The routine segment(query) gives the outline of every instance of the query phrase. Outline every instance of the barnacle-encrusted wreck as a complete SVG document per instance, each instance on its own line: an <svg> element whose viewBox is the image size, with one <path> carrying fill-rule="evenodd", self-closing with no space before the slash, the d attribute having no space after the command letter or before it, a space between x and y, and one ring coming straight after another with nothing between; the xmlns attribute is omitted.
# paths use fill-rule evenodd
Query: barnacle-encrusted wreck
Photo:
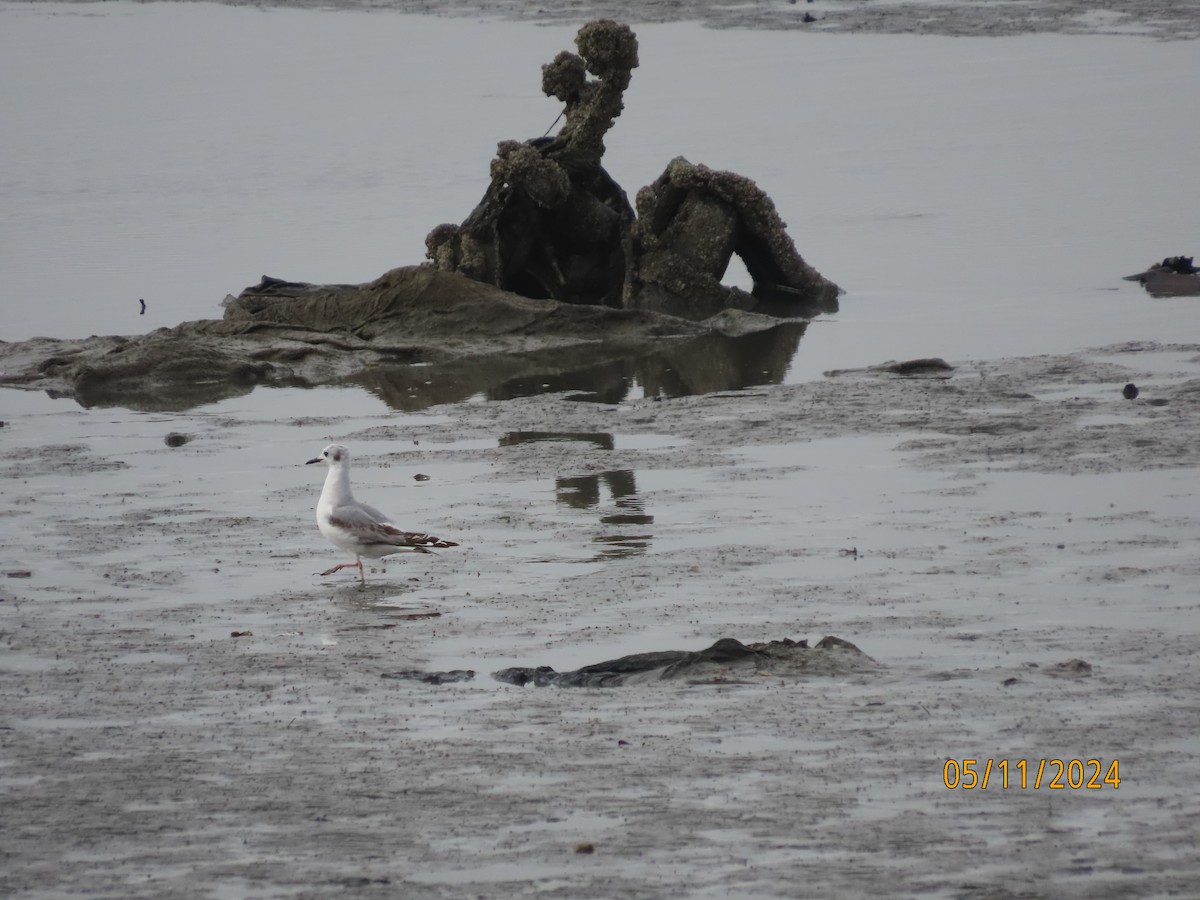
<svg viewBox="0 0 1200 900"><path fill-rule="evenodd" d="M500 142L483 199L461 224L437 225L426 238L428 263L400 267L364 284L320 285L269 278L226 299L223 319L194 321L136 336L0 343L0 384L56 392L88 405L118 405L144 409L182 409L267 386L369 382L396 407L406 408L409 378L402 373L414 363L448 366L469 357L519 378L540 371L529 351L574 352L591 366L633 357L648 341L740 336L775 328L780 317L803 318L836 310L839 289L802 260L770 198L749 179L674 158L655 182L637 192L636 209L602 166L605 136L623 110L623 95L638 64L637 38L627 26L601 19L579 29L576 53L562 52L543 68L543 91L564 103L563 125L554 137ZM461 399L479 389L455 371L439 383L436 403ZM749 292L720 283L734 253L741 257L755 284ZM799 336L794 325L778 351L766 355L786 359ZM707 357L718 370L725 361L719 353ZM427 368L419 383L431 384Z"/></svg>

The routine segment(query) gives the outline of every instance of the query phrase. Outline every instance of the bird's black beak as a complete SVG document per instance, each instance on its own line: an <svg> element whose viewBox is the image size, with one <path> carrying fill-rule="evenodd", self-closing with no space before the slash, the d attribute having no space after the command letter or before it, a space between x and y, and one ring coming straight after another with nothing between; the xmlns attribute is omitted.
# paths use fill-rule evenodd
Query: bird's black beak
<svg viewBox="0 0 1200 900"><path fill-rule="evenodd" d="M323 459L320 457L316 457L318 458L311 459L306 462L306 464L313 464L323 462Z"/></svg>

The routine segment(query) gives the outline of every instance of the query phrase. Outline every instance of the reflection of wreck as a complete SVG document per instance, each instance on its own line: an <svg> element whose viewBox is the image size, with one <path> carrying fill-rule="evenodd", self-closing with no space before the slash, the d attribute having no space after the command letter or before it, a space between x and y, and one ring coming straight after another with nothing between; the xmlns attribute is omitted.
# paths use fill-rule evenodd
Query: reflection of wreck
<svg viewBox="0 0 1200 900"><path fill-rule="evenodd" d="M1191 296L1200 295L1200 268L1193 265L1193 257L1176 256L1170 257L1140 273L1124 277L1124 280L1139 282L1153 297Z"/></svg>
<svg viewBox="0 0 1200 900"><path fill-rule="evenodd" d="M639 345L590 344L524 354L504 354L432 364L416 368L403 364L373 366L352 379L393 408L411 412L479 396L495 401L560 392L573 392L581 400L615 404L627 400L638 386L644 396L667 398L690 396L782 382L808 323L788 321L766 330L735 337L709 334Z"/></svg>
<svg viewBox="0 0 1200 900"><path fill-rule="evenodd" d="M602 546L595 558L605 559L639 555L648 549L653 534L643 533L631 534L624 530L634 525L641 530L654 523L654 516L645 512L645 502L637 489L635 473L627 468L582 475L560 476L555 479L555 495L558 503L574 509L600 511L600 523L605 526L617 526L623 530L593 536L592 541ZM615 445L612 433L519 431L508 433L500 439L500 447L545 441L575 441L592 444L603 450L613 450ZM612 497L612 507L602 507L602 485Z"/></svg>
<svg viewBox="0 0 1200 900"><path fill-rule="evenodd" d="M789 316L836 311L839 288L803 262L770 198L747 178L674 158L656 182L638 192L636 217L624 191L603 169L604 137L623 110L622 97L638 64L637 38L627 26L602 19L581 27L576 39L579 55L564 51L543 68L542 91L563 101L565 124L554 138L502 142L491 165L491 182L481 201L461 225L439 225L427 237L427 254L437 266L530 298L549 298L568 303L647 309L700 320L729 307ZM740 256L755 284L751 293L720 284L733 254Z"/></svg>

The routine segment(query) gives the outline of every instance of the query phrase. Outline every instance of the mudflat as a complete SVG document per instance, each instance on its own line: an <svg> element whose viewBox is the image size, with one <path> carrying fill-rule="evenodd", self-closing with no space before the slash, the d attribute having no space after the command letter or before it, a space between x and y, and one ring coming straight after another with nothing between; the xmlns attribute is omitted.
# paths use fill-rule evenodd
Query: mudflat
<svg viewBox="0 0 1200 900"><path fill-rule="evenodd" d="M540 4L519 0L339 0L334 5L340 9L378 10L383 9L450 16L499 18L546 23L579 23L602 16L630 24L697 21L716 28L797 29L834 33L940 35L996 37L1038 33L1135 35L1172 40L1200 38L1200 24L1195 6L1187 0L1105 0L1099 3L1082 0L1039 0L1035 3L981 3L944 0L836 0L724 3L714 0L612 0L574 4ZM329 8L328 0L290 0L286 3L268 1L257 5Z"/></svg>
<svg viewBox="0 0 1200 900"><path fill-rule="evenodd" d="M1118 897L1187 894L1199 876L1193 845L1200 663L1196 641L1200 345L1131 344L1057 356L955 363L955 370L855 371L808 383L606 405L565 394L435 407L420 415L337 413L337 391L305 400L320 416L271 414L271 393L189 414L84 411L64 404L10 416L3 427L3 570L0 579L1 894L12 897L384 897L782 897L795 896ZM703 649L721 637L750 642L830 636L853 641L878 667L836 676L761 671L603 689L514 687L489 677L503 667L553 665L559 672L633 652ZM354 572L313 576L344 557L320 538L312 515L321 479L302 464L332 437L355 451L354 490L402 524L461 541L461 547L368 568L366 589ZM469 670L475 678L444 685L382 677L390 672Z"/></svg>
<svg viewBox="0 0 1200 900"><path fill-rule="evenodd" d="M1114 898L1191 895L1197 882L1198 662L1200 345L1190 342L1184 306L1139 307L1163 339L1080 350L1079 319L1115 312L1099 295L1081 316L1045 303L1020 325L1062 336L1062 354L958 352L931 331L929 344L953 365L852 370L783 385L798 332L756 368L714 338L713 352L645 357L563 345L554 365L519 353L481 365L444 347L414 367L339 365L293 384L355 383L353 390L196 383L196 393L90 409L12 389L0 393L0 895L17 898L632 897L797 897ZM915 34L1120 34L1172 40L1200 37L1196 4L1181 2L926 3L822 0L812 4L610 3L559 7L514 3L336 4L539 21L701 21L717 26ZM854 643L872 664L841 671L719 664L705 676L602 687L515 687L490 673L550 666L563 673L622 656L788 640L817 644L827 634ZM364 589L354 573L314 575L348 558L322 540L313 517L321 476L303 464L333 439L353 448L355 492L401 524L460 542L443 553L370 565ZM1108 284L1156 255L1192 252L1182 232L1165 246L1098 254L1115 271L1064 257L1073 281ZM883 243L862 219L848 242L865 260ZM583 355L595 378L586 391L555 375ZM113 264L145 273L157 254L140 246ZM856 266L828 263L855 309ZM933 257L960 220L928 233ZM1003 297L1030 295L1029 283L1014 278ZM67 300L14 293L26 306ZM631 379L658 399L625 396ZM89 348L107 354L121 340L99 338ZM1154 222L1122 219L1131 237ZM1161 120L1142 127L1151 148Z"/></svg>

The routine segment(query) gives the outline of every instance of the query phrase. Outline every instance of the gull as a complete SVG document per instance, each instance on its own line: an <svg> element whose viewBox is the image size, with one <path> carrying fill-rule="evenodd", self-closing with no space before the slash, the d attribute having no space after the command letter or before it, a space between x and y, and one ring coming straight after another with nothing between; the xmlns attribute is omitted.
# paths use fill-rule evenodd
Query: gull
<svg viewBox="0 0 1200 900"><path fill-rule="evenodd" d="M458 546L457 542L440 539L424 533L405 531L395 526L387 516L374 507L355 500L349 486L350 454L345 445L329 444L317 458L308 460L306 464L325 463L329 468L316 511L316 520L321 533L334 545L355 555L357 562L340 564L320 573L324 577L345 568L358 567L362 584L366 585L362 557L377 559L396 553L407 552L430 553L432 549Z"/></svg>

